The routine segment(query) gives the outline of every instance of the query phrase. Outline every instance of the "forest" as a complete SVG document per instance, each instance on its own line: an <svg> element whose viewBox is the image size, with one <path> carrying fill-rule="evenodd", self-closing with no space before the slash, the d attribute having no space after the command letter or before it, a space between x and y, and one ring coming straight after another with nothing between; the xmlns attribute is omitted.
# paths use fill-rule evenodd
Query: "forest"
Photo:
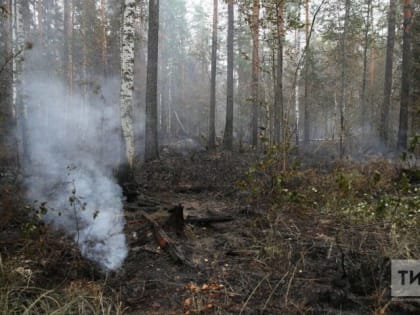
<svg viewBox="0 0 420 315"><path fill-rule="evenodd" d="M414 0L0 0L0 315L74 314L123 315L146 314L420 314L420 1Z"/></svg>

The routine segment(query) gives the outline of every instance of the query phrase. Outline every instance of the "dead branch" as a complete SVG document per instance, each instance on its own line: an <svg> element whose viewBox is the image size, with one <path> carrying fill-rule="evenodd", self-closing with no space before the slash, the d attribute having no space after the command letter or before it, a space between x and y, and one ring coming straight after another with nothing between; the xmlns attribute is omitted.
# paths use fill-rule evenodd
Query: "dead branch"
<svg viewBox="0 0 420 315"><path fill-rule="evenodd" d="M153 229L154 236L157 243L162 249L168 252L173 259L175 261L194 268L194 265L186 259L184 255L176 245L175 243L160 226L152 217L143 211L140 211L140 213L151 225Z"/></svg>

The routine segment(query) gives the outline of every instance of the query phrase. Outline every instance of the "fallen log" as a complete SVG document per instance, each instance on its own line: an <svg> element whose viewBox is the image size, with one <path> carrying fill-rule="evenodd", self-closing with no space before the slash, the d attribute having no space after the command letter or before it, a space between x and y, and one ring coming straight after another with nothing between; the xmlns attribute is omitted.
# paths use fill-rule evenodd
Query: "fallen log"
<svg viewBox="0 0 420 315"><path fill-rule="evenodd" d="M184 255L181 251L176 245L175 243L159 225L152 217L145 212L141 210L140 213L151 225L153 229L153 233L156 241L160 248L168 252L174 261L178 262L191 267L195 267Z"/></svg>
<svg viewBox="0 0 420 315"><path fill-rule="evenodd" d="M200 226L206 226L210 225L214 223L220 223L232 221L235 219L231 216L217 216L198 218L200 217L190 217L184 218L183 210L183 206L180 204L168 210L171 214L168 219L165 223L165 227L173 228L178 235L183 235L184 226L187 223Z"/></svg>

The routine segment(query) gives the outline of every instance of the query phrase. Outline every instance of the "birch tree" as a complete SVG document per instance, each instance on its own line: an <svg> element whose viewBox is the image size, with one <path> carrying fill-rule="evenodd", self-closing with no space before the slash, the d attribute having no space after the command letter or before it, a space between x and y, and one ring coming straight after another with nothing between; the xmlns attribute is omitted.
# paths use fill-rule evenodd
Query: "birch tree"
<svg viewBox="0 0 420 315"><path fill-rule="evenodd" d="M135 20L136 0L125 0L124 4L122 28L121 49L121 76L120 99L120 114L122 133L124 142L126 162L131 169L134 165L135 152L134 137L133 118L134 114L133 105L134 75L134 48Z"/></svg>
<svg viewBox="0 0 420 315"><path fill-rule="evenodd" d="M22 90L23 84L23 75L25 40L23 10L24 0L14 0L11 2L12 12L12 54L13 58L12 73L12 104L13 112L16 124L17 134L18 161L19 166L23 166L23 162L26 160L25 141L26 140L25 133L25 123L26 109L23 100Z"/></svg>

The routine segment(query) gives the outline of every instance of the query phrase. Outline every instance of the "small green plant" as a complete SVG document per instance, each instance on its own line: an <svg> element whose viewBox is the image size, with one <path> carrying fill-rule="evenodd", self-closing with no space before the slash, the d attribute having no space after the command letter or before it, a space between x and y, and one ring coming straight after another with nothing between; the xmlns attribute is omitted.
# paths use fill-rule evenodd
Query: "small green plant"
<svg viewBox="0 0 420 315"><path fill-rule="evenodd" d="M74 178L69 181L64 182L58 185L59 189L63 187L69 187L70 189L69 195L67 199L69 207L66 209L57 209L50 205L49 201L41 201L35 200L31 206L27 206L33 213L34 220L26 225L23 232L28 235L35 233L44 216L51 213L61 217L64 211L68 212L71 211L75 223L76 239L76 245L79 241L81 225L80 218L80 212L86 210L88 205L83 196L79 195L77 189L76 181ZM68 177L72 176L72 172L77 169L73 164L66 167L68 171L67 175ZM99 214L99 210L95 210L92 215L95 220ZM63 193L61 190L56 193Z"/></svg>

